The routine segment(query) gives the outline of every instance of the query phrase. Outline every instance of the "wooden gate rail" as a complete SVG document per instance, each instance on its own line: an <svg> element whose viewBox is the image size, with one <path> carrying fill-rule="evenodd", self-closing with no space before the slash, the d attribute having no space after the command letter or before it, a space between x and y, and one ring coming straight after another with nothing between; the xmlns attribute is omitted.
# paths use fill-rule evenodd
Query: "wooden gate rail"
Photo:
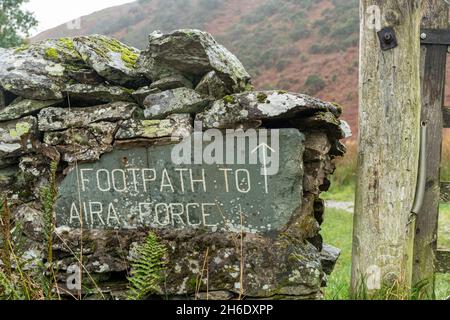
<svg viewBox="0 0 450 320"><path fill-rule="evenodd" d="M437 249L438 206L440 201L450 203L450 182L440 182L441 153L443 128L450 128L450 107L444 107L446 67L447 54L450 43L450 29L438 29L447 25L447 12L444 18L439 15L440 22L428 22L436 18L431 15L421 30L422 59L422 93L423 99L421 120L428 122L429 127L427 161L427 187L424 205L417 218L416 227L417 232L415 242L414 257L413 280L417 283L430 277L433 272L440 273L450 272L450 251ZM433 30L428 27L438 27Z"/></svg>
<svg viewBox="0 0 450 320"><path fill-rule="evenodd" d="M439 273L450 273L450 250L438 250L437 253L436 272Z"/></svg>
<svg viewBox="0 0 450 320"><path fill-rule="evenodd" d="M448 106L443 108L443 116L444 124L444 128L450 128L450 107Z"/></svg>

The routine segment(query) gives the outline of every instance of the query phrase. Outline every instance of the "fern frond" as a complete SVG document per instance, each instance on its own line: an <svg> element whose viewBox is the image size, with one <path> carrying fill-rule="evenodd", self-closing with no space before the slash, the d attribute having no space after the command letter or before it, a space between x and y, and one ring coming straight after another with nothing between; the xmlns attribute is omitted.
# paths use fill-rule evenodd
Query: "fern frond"
<svg viewBox="0 0 450 320"><path fill-rule="evenodd" d="M163 259L167 252L166 247L162 244L160 244L155 234L150 232L143 244L135 248L134 256L131 260L131 268L130 277L128 278L129 284L129 292L127 298L130 300L142 300L150 294L156 291L158 285L162 278L161 274L165 267L165 262Z"/></svg>
<svg viewBox="0 0 450 320"><path fill-rule="evenodd" d="M17 285L13 282L11 277L10 277L6 274L0 268L0 299L3 300L20 300L24 298L24 296L21 290L17 288Z"/></svg>

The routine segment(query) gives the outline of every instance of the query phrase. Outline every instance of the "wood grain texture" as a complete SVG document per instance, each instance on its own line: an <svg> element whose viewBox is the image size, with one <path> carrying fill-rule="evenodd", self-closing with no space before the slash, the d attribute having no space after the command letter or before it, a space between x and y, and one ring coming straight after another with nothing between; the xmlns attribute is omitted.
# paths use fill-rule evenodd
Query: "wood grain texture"
<svg viewBox="0 0 450 320"><path fill-rule="evenodd" d="M426 189L423 206L417 216L414 244L413 273L413 284L421 288L419 297L425 299L433 297L434 293L435 256L437 247L437 235L439 211L440 187L440 172L443 122L442 109L444 98L447 49L446 45L421 45L421 81L422 103L421 119L428 124L426 144L427 152L426 175ZM422 28L443 28L447 27L448 7L442 0L423 0L423 7Z"/></svg>
<svg viewBox="0 0 450 320"><path fill-rule="evenodd" d="M380 287L397 285L402 288L411 287L413 243L415 219L411 212L415 194L418 168L419 148L419 136L421 101L420 92L420 40L421 0L400 0L384 1L360 0L361 30L360 49L359 122L360 126L358 164L358 178L355 208L353 246L352 277L352 295L357 298L362 284L366 284L369 294L375 294ZM381 51L376 31L366 27L372 18L368 13L368 7L378 4L385 18L383 27L390 26L394 28L398 39L398 47L388 51Z"/></svg>

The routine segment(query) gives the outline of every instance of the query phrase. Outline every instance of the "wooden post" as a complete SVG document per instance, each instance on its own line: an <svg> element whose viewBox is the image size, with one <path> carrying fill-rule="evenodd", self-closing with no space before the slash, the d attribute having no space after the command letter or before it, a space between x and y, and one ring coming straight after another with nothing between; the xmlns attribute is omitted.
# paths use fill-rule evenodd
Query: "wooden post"
<svg viewBox="0 0 450 320"><path fill-rule="evenodd" d="M426 190L422 210L417 214L413 266L413 285L419 289L419 298L434 299L434 284L435 264L437 245L437 237L440 191L440 172L443 125L442 109L444 100L447 49L446 45L424 45L421 49L422 112L422 121L428 122L427 139L427 169ZM423 0L423 9L422 28L436 29L441 28L447 28L448 20L448 6L443 0Z"/></svg>
<svg viewBox="0 0 450 320"><path fill-rule="evenodd" d="M351 287L353 298L360 298L364 292L373 297L387 289L399 289L392 294L406 293L411 286L412 259L415 224L415 217L411 212L414 202L418 172L420 116L421 103L420 92L420 38L421 0L392 0L388 1L360 0L361 32L360 46L359 127L358 177L355 207L353 244L352 279ZM379 27L391 27L395 30L398 46L387 51L382 51L376 29L370 26L377 25L377 18Z"/></svg>

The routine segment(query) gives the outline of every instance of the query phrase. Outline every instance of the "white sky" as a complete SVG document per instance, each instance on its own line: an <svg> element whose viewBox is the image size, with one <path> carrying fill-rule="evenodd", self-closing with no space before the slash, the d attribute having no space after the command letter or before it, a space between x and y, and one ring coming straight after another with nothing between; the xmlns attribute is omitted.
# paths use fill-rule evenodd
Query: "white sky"
<svg viewBox="0 0 450 320"><path fill-rule="evenodd" d="M82 16L87 15L96 11L110 7L126 3L133 2L133 0L30 0L24 7L35 14L35 16L39 22L39 26L32 31L31 34L35 35L43 31L57 26Z"/></svg>

